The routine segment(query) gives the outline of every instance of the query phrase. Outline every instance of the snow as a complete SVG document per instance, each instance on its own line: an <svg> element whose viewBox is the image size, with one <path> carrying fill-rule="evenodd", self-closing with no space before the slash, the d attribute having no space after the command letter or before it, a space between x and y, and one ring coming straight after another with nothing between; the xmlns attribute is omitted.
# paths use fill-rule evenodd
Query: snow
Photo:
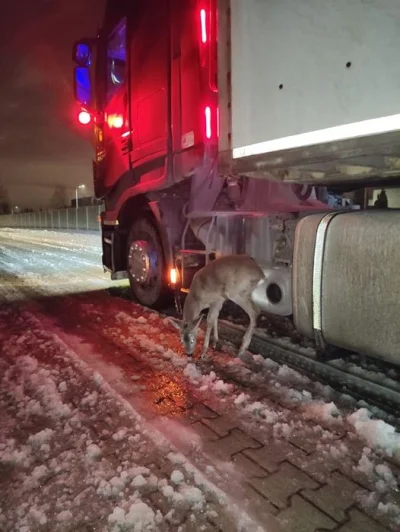
<svg viewBox="0 0 400 532"><path fill-rule="evenodd" d="M392 457L396 452L400 450L400 434L395 431L395 428L384 421L380 419L371 419L371 414L367 409L363 408L356 411L347 417L348 422L353 425L357 433L364 438L371 447L375 448L379 448L385 451L388 456Z"/></svg>
<svg viewBox="0 0 400 532"><path fill-rule="evenodd" d="M205 502L205 499L203 493L196 487L186 487L186 486L181 488L180 492L183 496L185 500L186 501L192 505L198 505L202 506Z"/></svg>
<svg viewBox="0 0 400 532"><path fill-rule="evenodd" d="M241 405L249 400L250 396L249 395L244 393L240 393L234 400L234 404L237 406Z"/></svg>
<svg viewBox="0 0 400 532"><path fill-rule="evenodd" d="M365 474L367 477L372 475L374 471L374 465L373 461L371 461L370 457L371 453L371 449L367 448L364 448L363 453L361 457L357 466L357 470Z"/></svg>
<svg viewBox="0 0 400 532"><path fill-rule="evenodd" d="M58 387L59 391L62 393L66 392L68 388L67 385L67 383L63 381L63 382L60 383Z"/></svg>
<svg viewBox="0 0 400 532"><path fill-rule="evenodd" d="M34 522L40 525L44 525L47 523L47 519L46 515L42 512L33 507L28 511L30 516Z"/></svg>
<svg viewBox="0 0 400 532"><path fill-rule="evenodd" d="M144 530L163 529L164 523L173 528L177 513L185 509L193 526L202 531L218 500L217 513L234 515L237 523L246 522L243 530L256 531L243 505L242 478L238 467L226 457L214 458L201 431L219 431L214 437L232 437L234 430L250 435L263 444L286 445L313 448L339 470L345 463L349 471L366 477L370 489L362 500L371 512L379 512L393 523L399 518L392 494L398 487L398 471L385 457L395 457L400 447L399 435L394 427L379 417L379 412L366 404L354 411L355 399L340 394L286 366L257 355L249 355L244 363L228 354L214 351L206 361L184 358L176 331L157 314L103 294L73 296L75 288L87 288L78 278L87 260L88 273L95 270L93 258L84 258L75 266L70 258L58 272L55 262L56 246L68 253L86 248L82 238L75 245L72 236L60 237L59 243L49 234L41 241L37 234L13 232L13 244L25 241L39 248L38 259L15 261L15 251L6 247L6 270L23 278L36 295L70 295L59 304L48 301L50 315L55 308L56 318L43 318L46 307L29 301L18 311L0 307L0 340L7 356L0 358L0 384L8 392L8 403L0 396L0 420L5 435L0 434L0 464L10 468L19 477L10 496L11 503L0 512L0 529L3 523L28 532L34 523L55 529L63 523L72 530L83 529L82 522L99 520L104 530ZM11 284L0 288L0 298L17 301L26 288ZM208 407L211 411L184 418L193 406ZM167 498L160 511L152 499L162 495ZM44 263L51 283L45 287ZM67 268L72 271L71 284L67 284ZM2 321L13 323L13 327L2 327ZM206 419L213 420L205 430ZM70 334L74 326L78 336Z"/></svg>
<svg viewBox="0 0 400 532"><path fill-rule="evenodd" d="M133 487L138 488L139 488L147 484L147 480L142 476L144 475L137 475L133 480L131 484Z"/></svg>
<svg viewBox="0 0 400 532"><path fill-rule="evenodd" d="M266 423L271 424L275 423L278 419L279 418L279 414L273 410L267 409L264 408L261 412L262 417L265 419Z"/></svg>
<svg viewBox="0 0 400 532"><path fill-rule="evenodd" d="M380 476L385 483L386 485L390 486L395 489L397 489L397 482L393 473L389 467L387 465L383 464L378 464L375 468L376 473Z"/></svg>
<svg viewBox="0 0 400 532"><path fill-rule="evenodd" d="M71 511L67 510L60 512L57 516L57 521L61 523L71 521L73 516L72 515Z"/></svg>
<svg viewBox="0 0 400 532"><path fill-rule="evenodd" d="M273 434L275 438L278 438L289 439L293 429L292 428L289 424L285 423L275 423L273 427Z"/></svg>
<svg viewBox="0 0 400 532"><path fill-rule="evenodd" d="M0 463L8 464L13 465L17 465L23 467L29 467L32 460L31 453L31 448L27 446L21 446L18 450L16 447L16 440L10 439L4 444L2 444L2 448L0 448Z"/></svg>
<svg viewBox="0 0 400 532"><path fill-rule="evenodd" d="M336 405L332 402L328 403L324 403L320 401L315 401L306 405L305 412L307 418L317 419L328 423L340 417L340 413Z"/></svg>
<svg viewBox="0 0 400 532"><path fill-rule="evenodd" d="M187 364L183 372L184 375L189 378L189 380L196 383L200 378L201 380L202 375L198 368L197 368L195 364Z"/></svg>
<svg viewBox="0 0 400 532"><path fill-rule="evenodd" d="M127 531L140 532L148 530L154 530L156 526L156 514L147 504L141 501L135 501L126 513L121 507L116 507L113 512L108 518L108 522L113 526L112 530L116 532Z"/></svg>
<svg viewBox="0 0 400 532"><path fill-rule="evenodd" d="M47 428L33 435L32 435L28 438L28 442L34 446L39 447L44 443L50 441L54 434L53 430L49 428Z"/></svg>
<svg viewBox="0 0 400 532"><path fill-rule="evenodd" d="M43 465L42 465L35 467L35 468L32 472L32 478L36 480L39 480L44 477L49 473L47 466Z"/></svg>
<svg viewBox="0 0 400 532"><path fill-rule="evenodd" d="M87 393L83 399L82 398L81 404L82 406L86 406L93 407L96 405L98 397L98 393L95 391L91 392L93 393Z"/></svg>
<svg viewBox="0 0 400 532"><path fill-rule="evenodd" d="M9 461L26 470L26 482L15 484L17 507L8 506L4 520L20 529L29 528L33 522L45 524L51 529L64 524L70 529L79 529L82 522L106 519L111 530L149 530L162 525L178 504L196 514L196 524L203 528L208 504L206 494L210 491L222 501L225 496L200 474L185 456L172 447L159 433L154 422L151 428L125 399L106 382L104 376L121 377L117 372L102 367L104 374L94 373L51 331L40 329L39 323L26 312L20 323L28 324L31 332L19 343L5 339L4 344L11 356L0 376L2 387L14 393L16 418L23 421L21 427L27 433L25 441L9 438L0 442L0 464ZM164 434L171 432L191 444L200 438L192 432L171 421L165 421ZM163 513L152 506L146 496L154 491L167 496L169 502ZM168 468L163 462L181 464L187 473L175 469L166 477ZM36 416L40 414L40 430L36 429L29 416ZM23 499L28 501L26 508L19 505L21 489L25 490ZM148 467L142 463L149 463L150 457L156 463ZM20 355L26 351L28 345L31 356ZM52 362L51 370L45 363L49 358ZM44 480L44 489L35 492ZM34 401L39 407L32 408ZM27 388L20 383L29 383ZM55 400L51 403L50 394Z"/></svg>
<svg viewBox="0 0 400 532"><path fill-rule="evenodd" d="M214 385L214 387L215 391L220 392L227 394L228 394L232 391L233 387L233 386L227 383L226 383L222 380L218 380Z"/></svg>
<svg viewBox="0 0 400 532"><path fill-rule="evenodd" d="M175 494L174 488L172 486L168 485L162 487L162 492L164 496L168 498L172 498Z"/></svg>
<svg viewBox="0 0 400 532"><path fill-rule="evenodd" d="M127 433L127 429L123 428L119 430L119 431L114 434L113 434L112 438L116 441L121 441L126 437Z"/></svg>
<svg viewBox="0 0 400 532"><path fill-rule="evenodd" d="M342 444L339 448L332 444L329 448L330 455L331 455L333 459L337 461L341 460L344 455L348 454L348 450L347 447Z"/></svg>
<svg viewBox="0 0 400 532"><path fill-rule="evenodd" d="M177 470L174 470L171 474L171 480L174 484L178 484L177 485L182 483L184 479L184 476L181 471Z"/></svg>
<svg viewBox="0 0 400 532"><path fill-rule="evenodd" d="M390 502L386 503L380 502L379 503L377 507L378 512L385 515L390 515L394 517L394 522L399 525L400 525L400 510L398 505L394 503Z"/></svg>
<svg viewBox="0 0 400 532"><path fill-rule="evenodd" d="M89 444L87 448L87 455L90 460L96 460L101 457L102 453L101 449L95 444Z"/></svg>
<svg viewBox="0 0 400 532"><path fill-rule="evenodd" d="M176 465L180 464L184 464L186 462L186 458L180 453L172 453L172 452L168 454L167 457L172 463Z"/></svg>
<svg viewBox="0 0 400 532"><path fill-rule="evenodd" d="M391 490L398 491L398 481L393 472L387 464L381 463L376 463L379 459L370 448L364 448L363 453L356 468L360 472L370 479L374 484L376 492L385 493Z"/></svg>

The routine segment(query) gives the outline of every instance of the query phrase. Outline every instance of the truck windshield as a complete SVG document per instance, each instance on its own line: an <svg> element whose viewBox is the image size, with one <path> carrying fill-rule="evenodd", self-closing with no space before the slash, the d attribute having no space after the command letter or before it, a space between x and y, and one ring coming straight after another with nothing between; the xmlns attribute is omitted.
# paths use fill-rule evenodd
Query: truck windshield
<svg viewBox="0 0 400 532"><path fill-rule="evenodd" d="M124 83L126 75L126 28L126 19L122 20L111 34L108 42L107 51L107 101L111 101L110 100L118 88Z"/></svg>

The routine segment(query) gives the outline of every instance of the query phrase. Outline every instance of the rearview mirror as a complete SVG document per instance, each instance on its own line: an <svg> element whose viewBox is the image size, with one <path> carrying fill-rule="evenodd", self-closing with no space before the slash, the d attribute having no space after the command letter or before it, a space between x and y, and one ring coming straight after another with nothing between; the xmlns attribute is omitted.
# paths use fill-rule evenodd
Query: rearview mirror
<svg viewBox="0 0 400 532"><path fill-rule="evenodd" d="M73 61L78 65L84 67L89 67L91 64L92 55L91 44L86 40L81 40L83 41L78 41L74 43L73 50Z"/></svg>
<svg viewBox="0 0 400 532"><path fill-rule="evenodd" d="M90 108L92 103L92 92L90 70L87 66L79 66L74 68L74 94L76 101L87 108Z"/></svg>

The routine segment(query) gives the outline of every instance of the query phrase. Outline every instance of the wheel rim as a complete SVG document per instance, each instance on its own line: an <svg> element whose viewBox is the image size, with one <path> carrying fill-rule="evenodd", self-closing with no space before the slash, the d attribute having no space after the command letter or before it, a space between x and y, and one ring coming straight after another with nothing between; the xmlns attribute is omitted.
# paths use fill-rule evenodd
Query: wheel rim
<svg viewBox="0 0 400 532"><path fill-rule="evenodd" d="M149 286L155 283L159 275L158 256L156 249L151 243L145 240L136 240L131 243L128 256L128 269L133 281L134 281L141 285Z"/></svg>

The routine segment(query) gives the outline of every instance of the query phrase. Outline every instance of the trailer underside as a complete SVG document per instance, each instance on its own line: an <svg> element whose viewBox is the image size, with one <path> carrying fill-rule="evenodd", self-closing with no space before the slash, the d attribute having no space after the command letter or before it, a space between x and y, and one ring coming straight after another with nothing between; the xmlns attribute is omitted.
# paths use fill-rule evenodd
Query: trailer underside
<svg viewBox="0 0 400 532"><path fill-rule="evenodd" d="M232 158L230 152L220 153L220 167L224 172L256 178L272 179L287 182L320 185L339 185L352 183L356 186L392 183L396 182L400 176L400 135L397 131L389 133L348 140L344 140L317 145L297 148L268 153L259 153L236 159Z"/></svg>

